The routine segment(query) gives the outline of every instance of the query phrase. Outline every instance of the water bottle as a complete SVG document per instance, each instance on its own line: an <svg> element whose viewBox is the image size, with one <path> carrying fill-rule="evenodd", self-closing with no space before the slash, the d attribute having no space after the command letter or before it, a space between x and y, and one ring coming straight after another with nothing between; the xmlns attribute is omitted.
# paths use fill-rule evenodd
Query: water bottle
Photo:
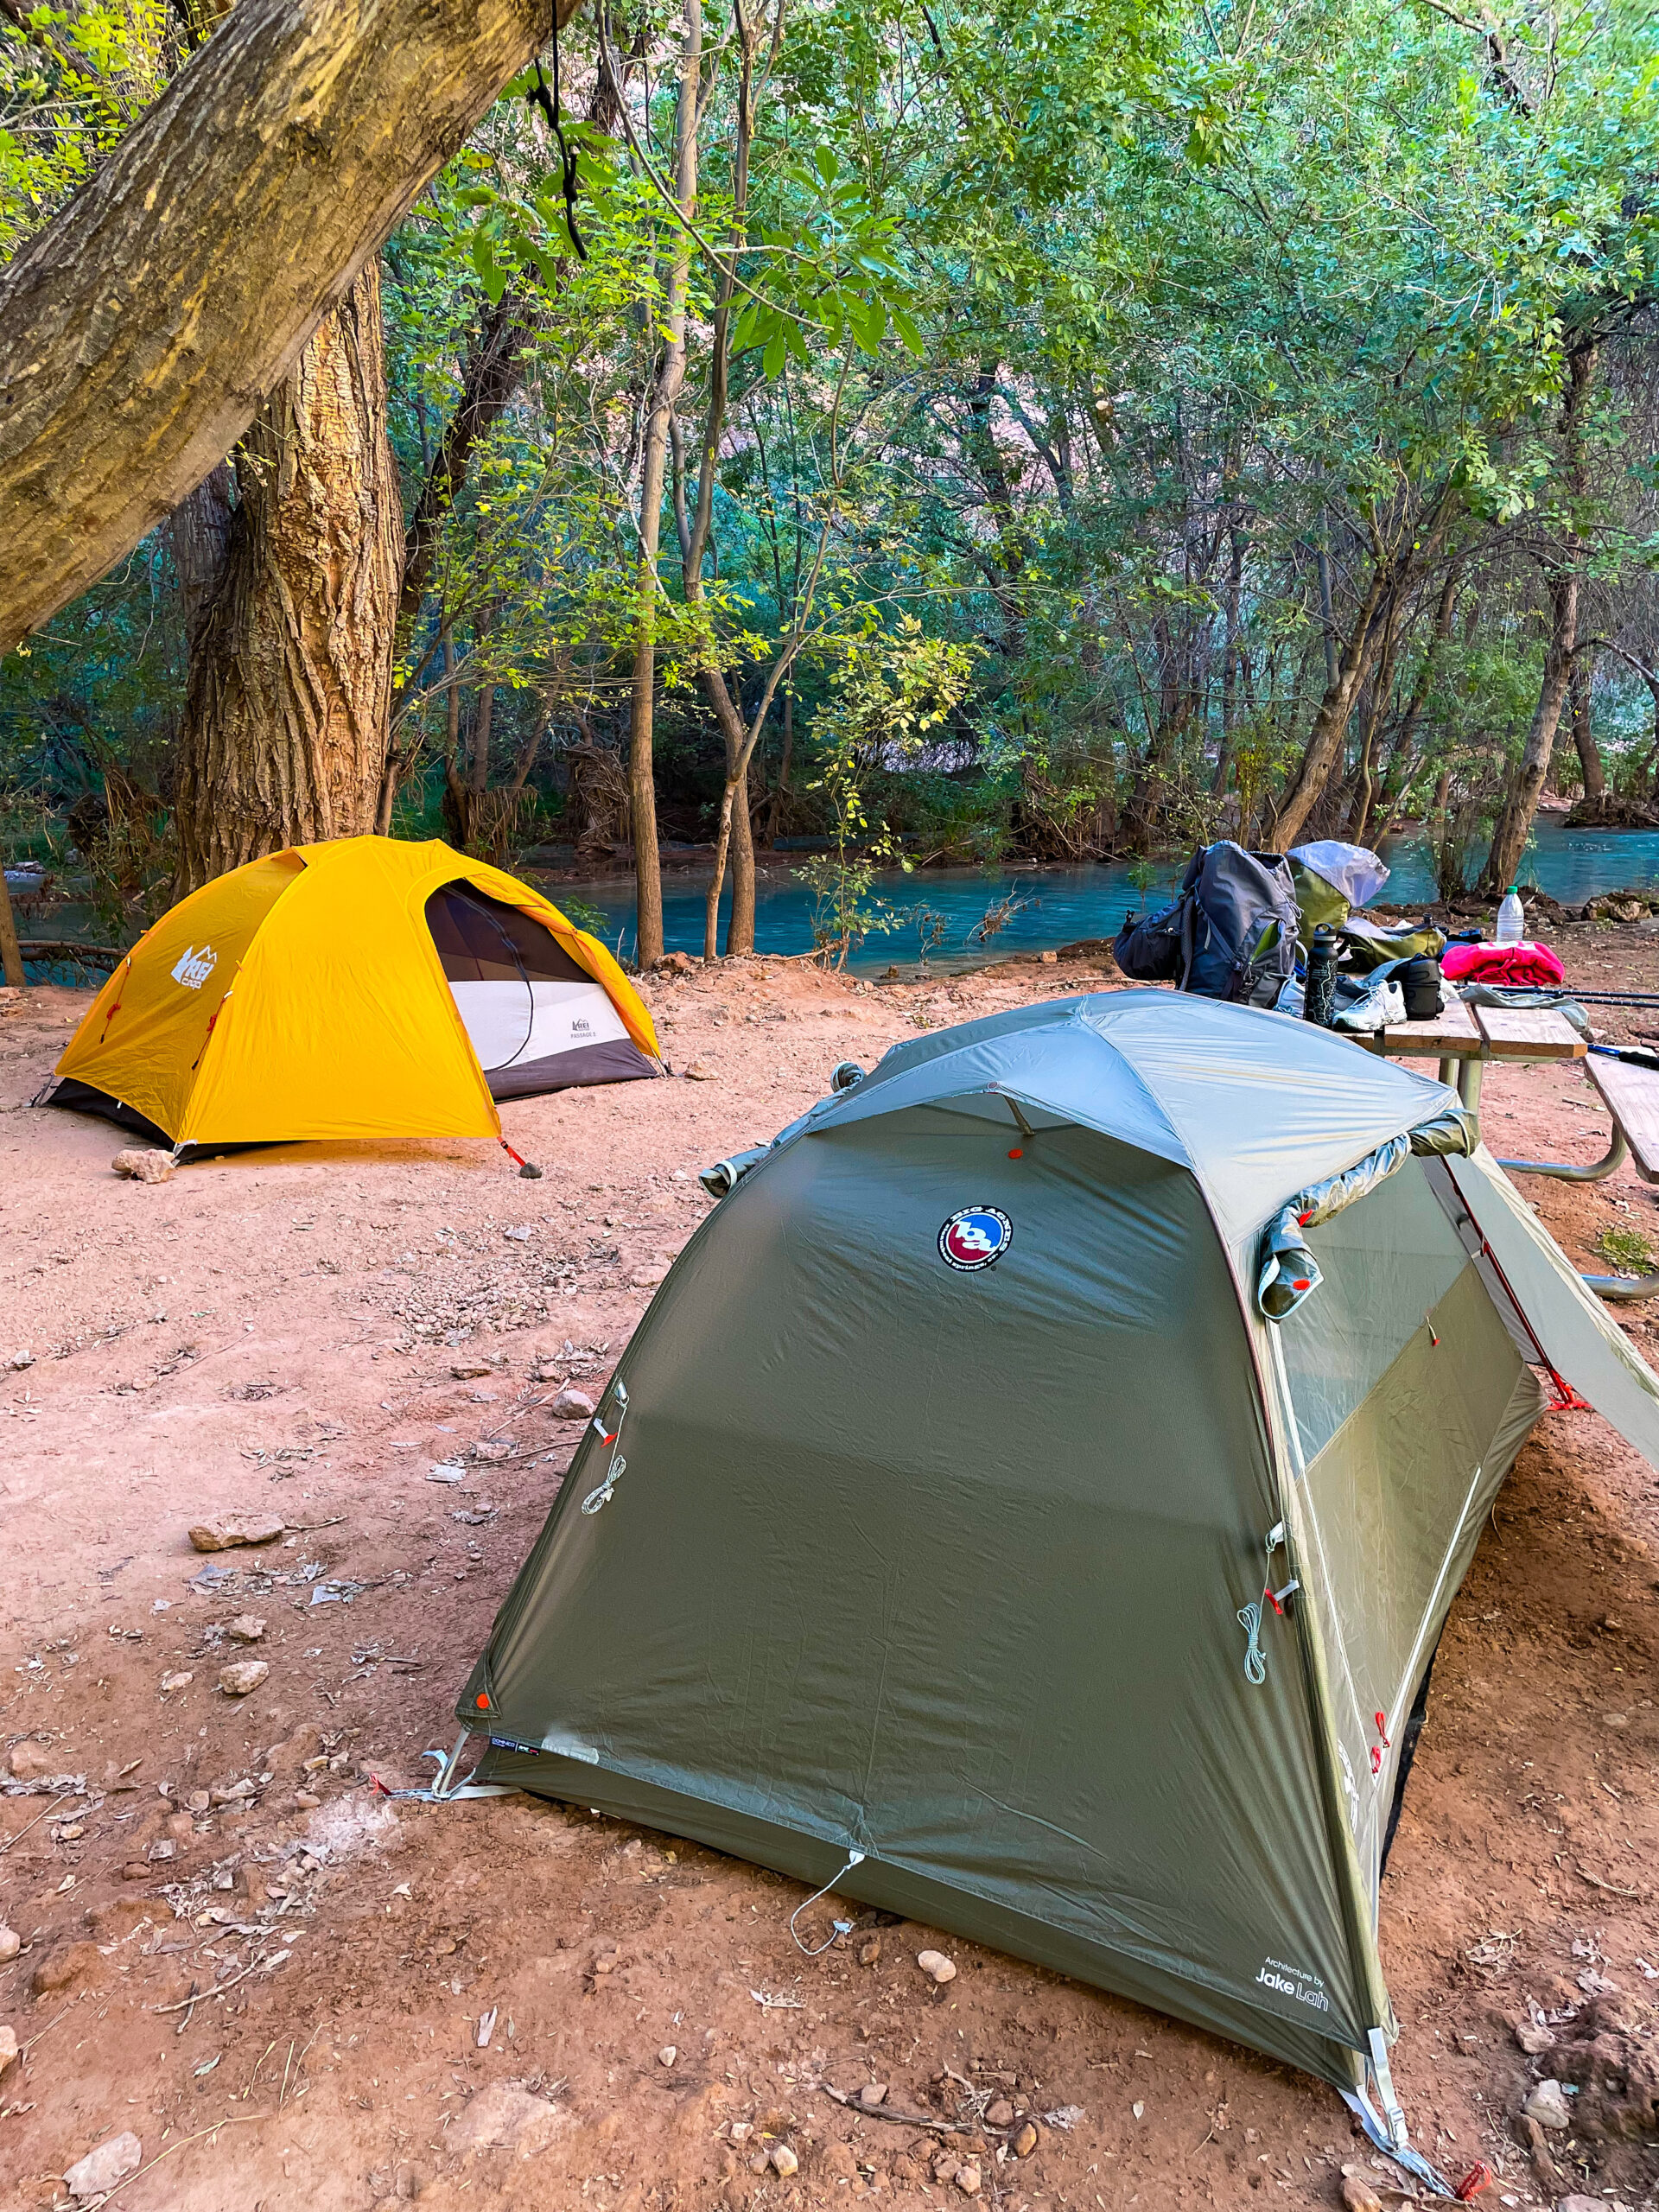
<svg viewBox="0 0 1659 2212"><path fill-rule="evenodd" d="M1507 890L1497 910L1495 930L1495 942L1499 945L1511 945L1522 942L1525 933L1525 912L1516 885L1512 884Z"/></svg>
<svg viewBox="0 0 1659 2212"><path fill-rule="evenodd" d="M1332 932L1325 926L1316 927L1306 962L1304 1007L1305 1020L1329 1028L1333 1023L1336 944Z"/></svg>

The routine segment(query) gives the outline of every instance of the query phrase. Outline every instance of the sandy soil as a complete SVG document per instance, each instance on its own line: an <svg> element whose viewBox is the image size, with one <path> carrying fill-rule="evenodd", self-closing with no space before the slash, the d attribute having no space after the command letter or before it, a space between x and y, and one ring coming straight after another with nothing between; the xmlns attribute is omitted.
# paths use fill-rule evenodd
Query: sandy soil
<svg viewBox="0 0 1659 2212"><path fill-rule="evenodd" d="M788 1938L794 1885L692 1846L518 1796L438 1808L379 1793L416 1783L579 1434L548 1412L560 1379L595 1387L706 1203L694 1171L779 1127L823 1090L830 1068L924 1028L1100 981L1084 963L1012 966L962 981L874 989L768 961L647 985L672 1064L705 1077L509 1104L508 1136L547 1173L528 1183L485 1146L294 1147L194 1166L154 1188L115 1180L107 1126L29 1106L85 997L45 988L0 1022L0 1482L8 1580L0 1737L32 1789L0 1794L0 1912L23 1947L0 1971L0 2016L27 2050L0 2078L0 2204L47 2207L72 2160L130 2130L145 2162L115 2199L124 2212L497 2203L608 2212L957 2202L932 2154L977 2158L986 2201L1024 2208L1336 2203L1343 2164L1388 2182L1329 2090L1249 2054L995 1954L868 1914L851 1942L808 1965ZM1656 1914L1659 1479L1590 1414L1547 1415L1502 1497L1448 1630L1382 1905L1386 1964L1403 2029L1395 2073L1421 2141L1455 2179L1483 2158L1497 2176L1488 2202L1651 2204L1659 1914ZM1603 1129L1581 1075L1536 1069L1489 1077L1484 1121L1497 1150L1600 1152ZM1576 1257L1609 1225L1659 1233L1655 1197L1626 1171L1591 1191L1537 1182L1529 1193ZM1559 2177L1541 2178L1516 2130L1518 2100L1548 2071L1582 2085ZM1575 978L1659 988L1655 939L1588 927L1556 933ZM276 1513L290 1532L267 1549L198 1556L186 1530L217 1509ZM963 2123L954 2135L853 2113L824 2094L874 2082L896 2106ZM1530 2002L1559 2018L1560 2050L1529 2061L1511 2032ZM1000 2103L1037 2120L1034 2152L998 2158ZM241 1700L217 1688L223 1666L255 1655L270 1678ZM914 1961L933 1942L962 1969L937 1989ZM797 2174L750 2170L774 2141L794 2152ZM268 1624L257 1645L237 1645L226 1624L251 1613ZM426 1479L434 1460L462 1457L458 1486Z"/></svg>

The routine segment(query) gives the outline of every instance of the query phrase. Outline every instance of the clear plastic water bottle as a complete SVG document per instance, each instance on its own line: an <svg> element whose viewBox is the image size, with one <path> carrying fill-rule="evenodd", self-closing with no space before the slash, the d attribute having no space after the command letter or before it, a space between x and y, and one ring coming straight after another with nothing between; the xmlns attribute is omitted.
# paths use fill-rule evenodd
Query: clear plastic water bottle
<svg viewBox="0 0 1659 2212"><path fill-rule="evenodd" d="M1525 912L1516 885L1512 884L1506 892L1497 910L1495 930L1495 942L1500 945L1512 945L1523 941L1525 932Z"/></svg>

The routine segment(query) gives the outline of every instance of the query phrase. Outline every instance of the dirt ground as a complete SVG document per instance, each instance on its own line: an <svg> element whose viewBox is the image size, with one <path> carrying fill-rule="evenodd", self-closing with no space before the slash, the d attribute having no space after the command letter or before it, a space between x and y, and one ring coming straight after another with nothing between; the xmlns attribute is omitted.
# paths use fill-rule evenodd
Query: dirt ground
<svg viewBox="0 0 1659 2212"><path fill-rule="evenodd" d="M29 1106L86 998L45 987L0 1022L0 1488L6 1581L0 1911L22 1948L0 1970L0 2012L24 2052L0 2077L0 2205L61 2204L69 2164L125 2131L143 2146L121 2212L356 2211L389 2200L632 2212L957 2202L934 2152L978 2165L982 2198L1010 2211L1338 2202L1343 2164L1389 2184L1332 2091L1281 2067L1000 1955L867 1913L851 1940L808 1963L790 1942L794 1885L696 1847L519 1796L439 1807L381 1793L416 1784L581 1432L549 1411L562 1381L596 1392L669 1260L708 1206L695 1171L773 1132L824 1090L830 1069L925 1028L1102 982L1089 963L1009 965L971 978L876 988L766 960L645 984L678 1079L510 1103L508 1138L547 1173L529 1183L484 1145L294 1146L190 1166L156 1187L116 1180L106 1124ZM1452 1617L1382 1901L1384 1960L1403 2031L1394 2063L1419 2139L1454 2180L1484 2159L1496 2174L1487 2204L1656 2202L1659 1478L1591 1414L1546 1415L1505 1488ZM1483 1108L1494 1150L1594 1156L1605 1128L1579 1071L1493 1071ZM1608 1227L1659 1234L1656 1195L1625 1170L1593 1189L1530 1184L1543 1217L1580 1262ZM1659 939L1587 925L1554 933L1576 982L1659 989ZM1579 2088L1557 2176L1541 2177L1517 2130L1519 2101L1548 2073ZM223 1509L277 1515L288 1532L266 1548L197 1554L187 1529ZM876 2082L893 2107L963 2123L950 2135L837 2103ZM1529 2060L1513 2034L1532 2006L1553 2018L1558 2049ZM218 1688L225 1666L252 1656L270 1675L240 1700ZM938 1987L915 1964L931 1944L961 1969ZM1011 2126L1031 2115L1035 2151L1008 2156ZM1645 1353L1659 1324L1620 1313ZM251 1614L267 1624L250 1645L229 1624Z"/></svg>

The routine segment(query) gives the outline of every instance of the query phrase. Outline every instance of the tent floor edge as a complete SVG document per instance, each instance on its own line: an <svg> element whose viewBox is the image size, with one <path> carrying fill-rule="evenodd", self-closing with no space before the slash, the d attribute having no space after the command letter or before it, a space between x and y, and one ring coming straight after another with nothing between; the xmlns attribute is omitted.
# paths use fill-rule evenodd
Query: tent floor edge
<svg viewBox="0 0 1659 2212"><path fill-rule="evenodd" d="M815 1835L559 1753L533 1751L493 1738L471 1777L475 1783L499 1783L684 1839L817 1887L842 1868L834 1895L940 1929L1135 2003L1214 2036L1274 2057L1344 2092L1361 2086L1368 2058L1363 2048L1308 2030L1264 2008L1240 2006L1225 1993L1100 1944L1085 1947L1065 1930L872 1855L849 1872L845 1841Z"/></svg>

